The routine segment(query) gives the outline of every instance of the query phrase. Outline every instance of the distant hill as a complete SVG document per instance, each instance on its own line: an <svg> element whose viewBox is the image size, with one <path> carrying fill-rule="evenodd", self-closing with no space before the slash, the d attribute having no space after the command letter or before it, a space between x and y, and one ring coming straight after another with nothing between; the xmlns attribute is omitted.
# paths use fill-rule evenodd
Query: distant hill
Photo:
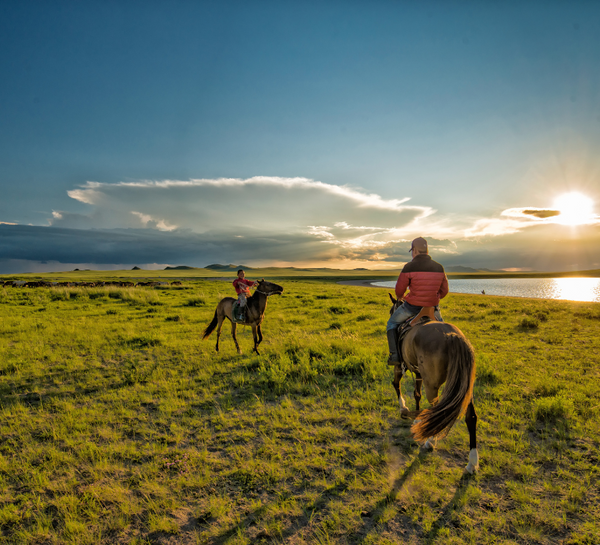
<svg viewBox="0 0 600 545"><path fill-rule="evenodd" d="M251 269L251 267L247 267L243 265L238 265L230 264L226 265L218 264L212 264L204 267L206 269L222 271L230 271L234 270L236 271L240 269Z"/></svg>
<svg viewBox="0 0 600 545"><path fill-rule="evenodd" d="M446 272L455 273L502 273L506 271L492 270L484 268L478 269L462 266L452 266L448 267L444 267Z"/></svg>
<svg viewBox="0 0 600 545"><path fill-rule="evenodd" d="M168 266L163 270L190 270L195 269L195 267L185 266L178 266L172 267Z"/></svg>

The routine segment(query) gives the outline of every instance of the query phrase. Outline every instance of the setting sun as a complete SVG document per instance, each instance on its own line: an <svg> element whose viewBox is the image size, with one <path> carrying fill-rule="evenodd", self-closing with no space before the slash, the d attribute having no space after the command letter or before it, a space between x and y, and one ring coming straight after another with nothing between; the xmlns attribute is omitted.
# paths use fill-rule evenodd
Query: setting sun
<svg viewBox="0 0 600 545"><path fill-rule="evenodd" d="M558 222L564 225L579 225L587 223L594 217L593 210L594 203L589 197L577 192L573 192L560 195L555 199L554 206L561 213L555 218Z"/></svg>

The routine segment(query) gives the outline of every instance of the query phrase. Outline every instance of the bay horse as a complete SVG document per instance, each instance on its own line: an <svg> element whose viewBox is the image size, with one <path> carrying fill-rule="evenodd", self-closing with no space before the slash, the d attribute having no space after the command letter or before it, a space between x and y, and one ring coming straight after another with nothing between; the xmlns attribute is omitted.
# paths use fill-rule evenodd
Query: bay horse
<svg viewBox="0 0 600 545"><path fill-rule="evenodd" d="M430 438L444 438L459 417L464 414L470 441L470 449L466 471L472 474L478 469L479 463L476 436L477 417L473 402L473 389L475 378L475 357L473 348L459 328L449 323L434 321L423 321L415 322L411 318L413 324L409 329L402 342L400 354L403 363L394 365L394 379L392 383L398 396L402 417L417 418L411 426L412 435L417 442L422 443L425 449L433 449ZM400 384L403 374L407 369L413 372L416 376L414 395L417 411L409 411L401 392ZM433 407L420 411L421 392L423 384L427 399ZM393 304L390 314L402 303L389 294ZM440 399L438 399L439 388L446 383Z"/></svg>
<svg viewBox="0 0 600 545"><path fill-rule="evenodd" d="M268 296L276 294L280 294L284 291L282 287L274 283L261 279L253 295L247 298L247 302L244 325L251 325L254 343L253 351L258 355L258 345L262 342L263 338L261 328L261 324L263 320ZM236 301L234 297L225 297L218 304L213 318L210 324L207 326L202 335L203 340L209 337L216 327L217 331L216 351L219 352L219 340L224 319L227 318L231 321L232 327L232 335L238 354L242 354L236 335L237 324L233 318L233 306Z"/></svg>

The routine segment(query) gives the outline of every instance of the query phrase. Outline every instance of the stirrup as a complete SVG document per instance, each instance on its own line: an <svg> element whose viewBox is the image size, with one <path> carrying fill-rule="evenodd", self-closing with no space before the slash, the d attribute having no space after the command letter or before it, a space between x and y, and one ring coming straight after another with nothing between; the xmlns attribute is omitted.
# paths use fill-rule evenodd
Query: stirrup
<svg viewBox="0 0 600 545"><path fill-rule="evenodd" d="M411 327L420 323L423 319L427 318L431 321L438 321L434 313L435 307L430 306L428 307L422 307L418 314L409 322Z"/></svg>

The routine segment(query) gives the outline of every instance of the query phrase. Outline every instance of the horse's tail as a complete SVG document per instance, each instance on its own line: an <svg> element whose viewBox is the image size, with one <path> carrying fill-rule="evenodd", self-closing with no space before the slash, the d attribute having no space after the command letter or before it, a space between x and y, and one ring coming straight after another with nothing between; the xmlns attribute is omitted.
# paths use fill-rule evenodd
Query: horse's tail
<svg viewBox="0 0 600 545"><path fill-rule="evenodd" d="M413 424L411 429L414 439L420 443L431 437L444 437L450 430L457 419L464 414L472 398L475 375L475 358L473 348L465 337L459 334L452 333L447 336L448 369L446 382L440 401L430 409L424 410Z"/></svg>
<svg viewBox="0 0 600 545"><path fill-rule="evenodd" d="M217 311L215 309L215 313L213 318L209 325L207 326L202 335L202 340L203 340L209 337L216 327L218 322Z"/></svg>

